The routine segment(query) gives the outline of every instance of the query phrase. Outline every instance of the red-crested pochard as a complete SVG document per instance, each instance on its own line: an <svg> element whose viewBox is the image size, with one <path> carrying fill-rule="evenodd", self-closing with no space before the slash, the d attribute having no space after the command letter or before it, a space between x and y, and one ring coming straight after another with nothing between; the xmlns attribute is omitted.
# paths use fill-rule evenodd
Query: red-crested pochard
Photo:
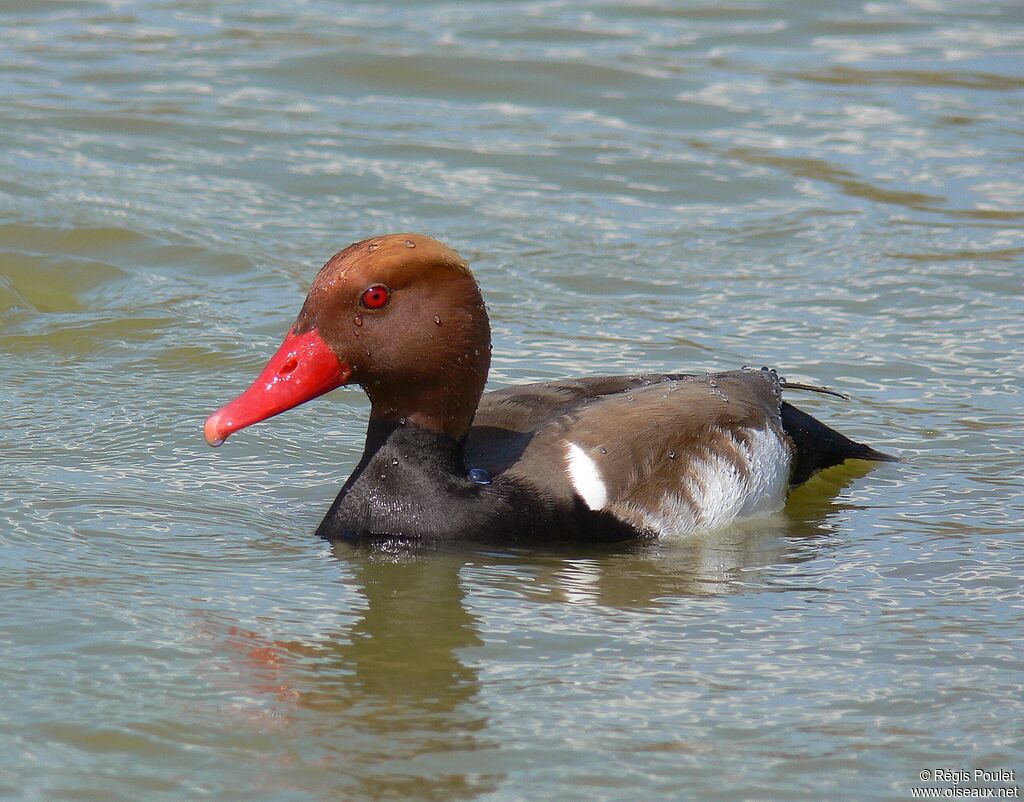
<svg viewBox="0 0 1024 802"><path fill-rule="evenodd" d="M789 489L817 471L851 458L891 462L894 458L851 440L780 399L787 386L773 371L748 369L707 375L657 374L571 379L483 393L490 362L490 329L485 303L467 264L452 248L418 234L392 234L355 243L331 258L316 277L293 327L252 387L207 419L203 433L210 445L219 445L231 434L345 384L360 384L372 403L363 456L317 530L321 537L455 538L497 540L610 540L668 535L724 525L739 518L780 511Z"/></svg>

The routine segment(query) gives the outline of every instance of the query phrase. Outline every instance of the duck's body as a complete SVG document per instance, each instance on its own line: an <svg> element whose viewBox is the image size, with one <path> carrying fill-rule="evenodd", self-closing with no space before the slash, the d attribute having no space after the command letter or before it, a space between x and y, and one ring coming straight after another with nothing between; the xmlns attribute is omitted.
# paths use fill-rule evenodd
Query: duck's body
<svg viewBox="0 0 1024 802"><path fill-rule="evenodd" d="M481 394L489 363L489 325L475 281L457 254L431 239L415 235L391 235L357 243L334 257L320 273L290 335L252 388L207 420L206 439L215 444L236 430L352 380L362 384L373 402L364 455L317 530L322 537L456 538L507 542L574 539L594 541L663 536L724 525L741 518L780 510L789 489L816 471L851 458L886 460L893 458L851 440L781 400L784 384L772 370L745 370L705 375L650 375L589 378L522 386Z"/></svg>

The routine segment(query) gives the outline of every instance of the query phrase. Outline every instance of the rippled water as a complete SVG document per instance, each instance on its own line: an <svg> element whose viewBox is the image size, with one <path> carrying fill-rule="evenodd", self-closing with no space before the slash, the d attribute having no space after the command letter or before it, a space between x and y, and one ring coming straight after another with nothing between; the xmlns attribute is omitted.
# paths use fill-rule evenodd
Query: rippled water
<svg viewBox="0 0 1024 802"><path fill-rule="evenodd" d="M135 800L908 799L924 768L1024 768L1022 470L1024 6L1010 0L777 3L397 3L13 2L0 6L0 384L5 423L0 468L0 797L31 800ZM798 399L846 433L903 456L903 464L822 474L794 496L784 514L739 528L641 548L559 551L366 552L319 542L311 532L360 452L366 405L358 391L342 391L208 450L199 432L204 416L252 380L294 316L309 281L327 256L355 239L393 230L426 231L456 246L474 263L496 326L493 385L585 373L775 365L786 375L844 388L854 400Z"/></svg>

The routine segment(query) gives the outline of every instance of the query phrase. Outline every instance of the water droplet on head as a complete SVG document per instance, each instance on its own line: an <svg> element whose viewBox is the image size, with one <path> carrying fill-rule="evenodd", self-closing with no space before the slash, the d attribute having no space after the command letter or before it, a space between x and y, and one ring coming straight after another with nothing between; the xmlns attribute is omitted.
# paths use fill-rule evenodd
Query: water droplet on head
<svg viewBox="0 0 1024 802"><path fill-rule="evenodd" d="M717 381L711 379L708 383L710 387L715 388L718 386Z"/></svg>
<svg viewBox="0 0 1024 802"><path fill-rule="evenodd" d="M375 241L368 244L367 249L369 252L373 252L379 248L381 243L379 241Z"/></svg>
<svg viewBox="0 0 1024 802"><path fill-rule="evenodd" d="M667 455L669 459L673 460L676 459L677 455L675 451L674 450L670 450Z"/></svg>
<svg viewBox="0 0 1024 802"><path fill-rule="evenodd" d="M406 425L407 420L405 416L401 416L399 419L399 424L403 426Z"/></svg>
<svg viewBox="0 0 1024 802"><path fill-rule="evenodd" d="M356 314L353 318L354 325L359 326L363 326L363 316L360 314Z"/></svg>
<svg viewBox="0 0 1024 802"><path fill-rule="evenodd" d="M601 454L605 454L607 453L607 449L605 447L601 447L600 446L599 451Z"/></svg>
<svg viewBox="0 0 1024 802"><path fill-rule="evenodd" d="M393 458L391 462L393 466L395 466L399 465L399 461L398 458Z"/></svg>
<svg viewBox="0 0 1024 802"><path fill-rule="evenodd" d="M434 315L433 318L434 323L439 326L443 323L438 315Z"/></svg>
<svg viewBox="0 0 1024 802"><path fill-rule="evenodd" d="M481 468L473 468L468 471L468 478L473 482L479 485L487 485L491 483L492 479L488 471Z"/></svg>
<svg viewBox="0 0 1024 802"><path fill-rule="evenodd" d="M415 243L411 240L406 239L404 242L405 247L410 248L416 248Z"/></svg>

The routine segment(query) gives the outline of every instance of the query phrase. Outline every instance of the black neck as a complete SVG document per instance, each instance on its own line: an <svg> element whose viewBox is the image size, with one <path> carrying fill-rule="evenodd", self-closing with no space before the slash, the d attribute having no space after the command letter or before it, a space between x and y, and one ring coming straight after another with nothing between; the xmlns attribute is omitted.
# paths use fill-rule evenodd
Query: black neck
<svg viewBox="0 0 1024 802"><path fill-rule="evenodd" d="M371 418L368 425L363 455L352 477L357 478L367 464L373 461L382 449L394 454L401 452L399 464L410 461L423 464L450 474L464 477L466 472L463 461L463 445L447 435L410 423L404 423L388 420L378 420Z"/></svg>
<svg viewBox="0 0 1024 802"><path fill-rule="evenodd" d="M462 445L451 437L413 424L370 419L362 458L318 529L317 535L329 538L366 534L402 536L432 535L445 529L447 501L457 498L468 501L481 489L467 478Z"/></svg>

